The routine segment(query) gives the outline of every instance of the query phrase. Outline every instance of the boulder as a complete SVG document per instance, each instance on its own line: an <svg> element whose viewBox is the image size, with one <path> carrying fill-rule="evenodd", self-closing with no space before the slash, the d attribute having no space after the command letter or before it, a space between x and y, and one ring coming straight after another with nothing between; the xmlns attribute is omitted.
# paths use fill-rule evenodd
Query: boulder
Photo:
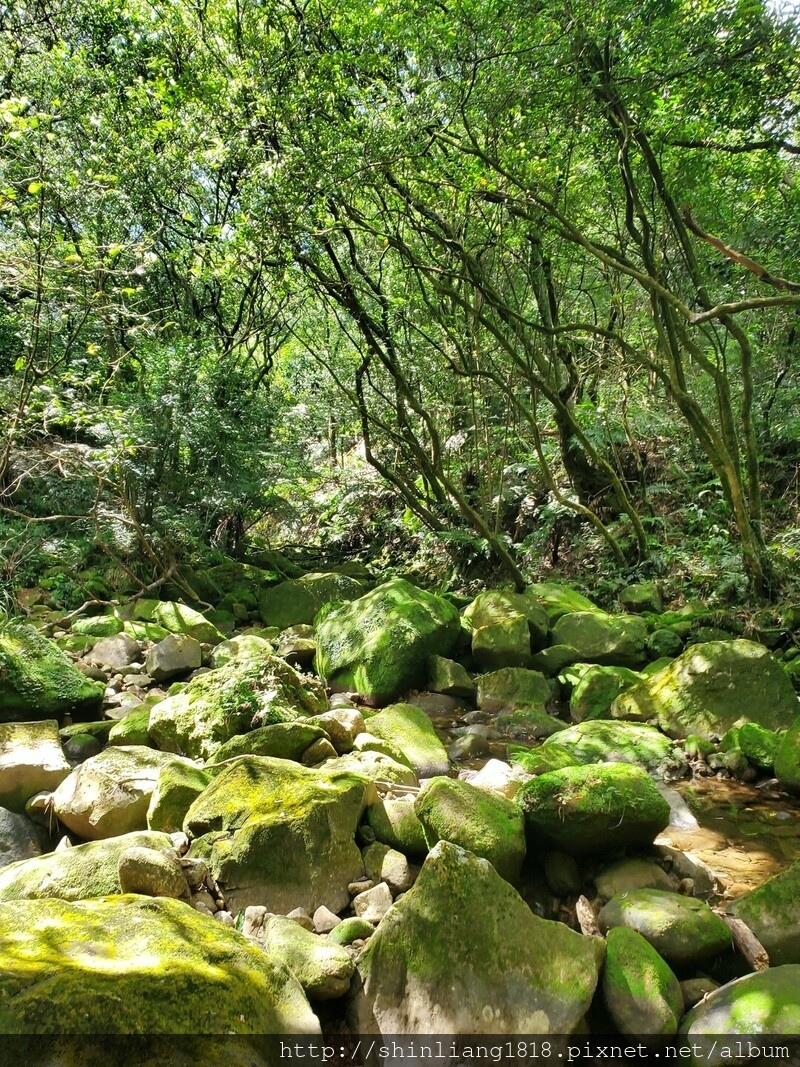
<svg viewBox="0 0 800 1067"><path fill-rule="evenodd" d="M390 742L400 753L419 778L449 774L450 762L444 746L437 736L432 724L426 713L417 707L409 704L395 704L370 717L367 724L369 733Z"/></svg>
<svg viewBox="0 0 800 1067"><path fill-rule="evenodd" d="M679 655L683 648L683 640L673 629L662 627L654 630L649 636L647 642L647 650L651 657L655 659L666 658L671 659Z"/></svg>
<svg viewBox="0 0 800 1067"><path fill-rule="evenodd" d="M393 579L350 603L327 609L317 617L317 670L336 691L358 691L369 704L385 705L409 689L425 683L430 655L448 655L456 645L460 632L460 622L457 609L447 601L417 588L403 579Z"/></svg>
<svg viewBox="0 0 800 1067"><path fill-rule="evenodd" d="M654 769L663 761L676 755L679 751L671 740L655 727L636 723L596 720L581 723L559 732L557 736L545 742L544 748L554 745L570 753L576 763L584 764L607 762L621 762L638 764L650 770Z"/></svg>
<svg viewBox="0 0 800 1067"><path fill-rule="evenodd" d="M578 611L563 615L554 625L552 634L553 644L569 644L578 650L582 662L633 668L641 667L648 660L645 646L648 635L646 622L641 617L634 615L610 615L596 610Z"/></svg>
<svg viewBox="0 0 800 1067"><path fill-rule="evenodd" d="M151 697L145 703L129 712L121 719L115 721L108 733L108 744L112 746L137 746L154 747L149 734L149 720L151 707L158 701ZM93 755L97 753L89 753Z"/></svg>
<svg viewBox="0 0 800 1067"><path fill-rule="evenodd" d="M528 777L525 773L501 760L493 758L486 761L481 768L467 779L474 787L512 799L519 790Z"/></svg>
<svg viewBox="0 0 800 1067"><path fill-rule="evenodd" d="M497 731L511 739L519 741L525 741L546 738L563 731L567 728L566 724L542 707L534 706L505 711L497 715L494 724Z"/></svg>
<svg viewBox="0 0 800 1067"><path fill-rule="evenodd" d="M329 602L349 602L361 597L366 590L363 583L346 575L326 572L322 573L311 573L285 581L264 590L259 598L259 615L266 626L277 626L281 630L300 624L311 624L322 607Z"/></svg>
<svg viewBox="0 0 800 1067"><path fill-rule="evenodd" d="M354 774L373 782L391 783L416 787L419 783L414 770L404 762L400 762L401 756L396 759L382 751L367 748L336 757L325 761L324 768L327 772L342 771ZM387 743L377 739L377 743L382 745ZM360 740L369 735L358 735Z"/></svg>
<svg viewBox="0 0 800 1067"><path fill-rule="evenodd" d="M375 882L386 882L393 894L405 892L410 888L414 880L414 875L405 855L401 852L375 840L363 852L363 859L365 871L368 879Z"/></svg>
<svg viewBox="0 0 800 1067"><path fill-rule="evenodd" d="M767 770L773 767L781 737L773 731L764 728L755 723L746 723L738 729L737 736L738 746L749 762L754 766L763 770Z"/></svg>
<svg viewBox="0 0 800 1067"><path fill-rule="evenodd" d="M603 941L579 935L562 924L538 918L510 885L488 863L456 845L441 840L429 855L414 886L393 905L359 957L349 1015L351 1030L358 1033L411 1034L566 1034L577 1029L592 1000L604 951Z"/></svg>
<svg viewBox="0 0 800 1067"><path fill-rule="evenodd" d="M123 621L114 615L100 615L88 617L84 616L75 618L70 622L70 628L73 634L94 637L108 637L123 631Z"/></svg>
<svg viewBox="0 0 800 1067"><path fill-rule="evenodd" d="M784 965L744 976L719 987L688 1013L681 1022L679 1032L691 1039L687 1047L692 1053L687 1062L698 1067L727 1067L742 1062L742 1048L736 1037L747 1038L747 1062L751 1063L762 1055L789 1062L774 1049L769 1048L774 1044L796 1044L793 1037L787 1043L787 1036L800 1034L800 965ZM764 1040L773 1035L780 1039L775 1042Z"/></svg>
<svg viewBox="0 0 800 1067"><path fill-rule="evenodd" d="M367 824L374 834L376 840L401 852L411 859L420 859L427 855L428 849L424 829L416 814L413 798L397 798L378 801L369 805L366 812Z"/></svg>
<svg viewBox="0 0 800 1067"><path fill-rule="evenodd" d="M57 899L11 902L0 909L0 931L2 1028L5 1033L48 1035L63 1033L67 1025L71 1034L320 1034L319 1025L298 983L286 966L234 931L175 900L127 895L73 903Z"/></svg>
<svg viewBox="0 0 800 1067"><path fill-rule="evenodd" d="M772 730L784 728L797 716L798 704L791 683L785 673L766 648L753 642L738 639L727 641L713 641L692 646L661 671L648 677L615 699L612 709L613 718L655 723L670 737L679 738L695 733L707 739L720 738L729 730L746 722L752 722Z"/></svg>
<svg viewBox="0 0 800 1067"><path fill-rule="evenodd" d="M316 741L328 737L322 726L316 726L308 722L293 721L273 724L255 729L244 734L237 734L218 748L207 762L210 767L239 755L269 756L299 761L308 747Z"/></svg>
<svg viewBox="0 0 800 1067"><path fill-rule="evenodd" d="M172 849L161 850L141 845L132 845L121 852L118 864L118 876L122 893L134 893L158 897L189 898L189 887L179 860Z"/></svg>
<svg viewBox="0 0 800 1067"><path fill-rule="evenodd" d="M146 816L148 829L171 833L182 831L183 822L187 812L199 795L206 789L213 779L215 771L213 768L201 768L190 762L173 760L160 769L149 803Z"/></svg>
<svg viewBox="0 0 800 1067"><path fill-rule="evenodd" d="M704 900L656 889L639 889L621 893L614 897L602 908L598 917L599 925L604 932L622 926L639 932L667 962L671 966L677 968L691 967L706 962L731 947L731 937L729 928L722 918L714 913Z"/></svg>
<svg viewBox="0 0 800 1067"><path fill-rule="evenodd" d="M313 627L309 624L300 624L288 628L281 632L276 649L277 655L293 665L311 668L316 652L316 642Z"/></svg>
<svg viewBox="0 0 800 1067"><path fill-rule="evenodd" d="M633 889L654 888L672 892L674 886L666 871L653 859L630 857L618 861L603 869L594 879L598 896L605 902L620 893Z"/></svg>
<svg viewBox="0 0 800 1067"><path fill-rule="evenodd" d="M344 754L353 750L356 737L366 730L364 716L355 708L342 708L328 710L315 717L314 721L327 735L338 753Z"/></svg>
<svg viewBox="0 0 800 1067"><path fill-rule="evenodd" d="M479 676L477 680L477 704L482 711L495 712L531 707L543 709L552 697L551 683L540 672L522 668L508 667Z"/></svg>
<svg viewBox="0 0 800 1067"><path fill-rule="evenodd" d="M102 638L95 643L84 658L86 663L108 671L120 671L136 661L142 652L139 642L123 632L110 637Z"/></svg>
<svg viewBox="0 0 800 1067"><path fill-rule="evenodd" d="M555 583L547 582L534 584L525 589L528 595L543 606L547 614L551 626L565 614L577 612L596 611L600 610L591 600L570 587Z"/></svg>
<svg viewBox="0 0 800 1067"><path fill-rule="evenodd" d="M147 812L161 769L175 763L193 764L181 757L140 746L110 747L79 765L62 781L53 794L53 809L60 822L79 837L90 840L114 837L147 827Z"/></svg>
<svg viewBox="0 0 800 1067"><path fill-rule="evenodd" d="M777 745L774 760L774 772L782 787L793 793L800 793L800 716L792 721L790 726Z"/></svg>
<svg viewBox="0 0 800 1067"><path fill-rule="evenodd" d="M478 595L463 613L464 621L471 631L473 659L480 670L489 671L504 667L528 667L532 652L541 649L546 642L549 625L546 611L527 594L501 590L488 590Z"/></svg>
<svg viewBox="0 0 800 1067"><path fill-rule="evenodd" d="M675 1035L683 1010L683 995L677 978L664 960L642 935L627 927L616 927L608 931L606 957L602 983L604 999L610 1015L618 1031L623 1034L662 1035Z"/></svg>
<svg viewBox="0 0 800 1067"><path fill-rule="evenodd" d="M186 634L171 634L151 647L147 653L145 661L145 671L157 682L172 678L177 675L184 674L201 666L202 660L202 650L199 642L194 638Z"/></svg>
<svg viewBox="0 0 800 1067"><path fill-rule="evenodd" d="M460 663L442 656L430 656L428 666L427 687L430 691L456 697L461 697L471 701L475 698L475 683L467 671Z"/></svg>
<svg viewBox="0 0 800 1067"><path fill-rule="evenodd" d="M168 834L146 831L140 831L105 840L90 842L14 863L0 871L0 901L56 897L72 901L121 893L118 869L120 857L129 847L140 846L152 849L166 849L172 847Z"/></svg>
<svg viewBox="0 0 800 1067"><path fill-rule="evenodd" d="M347 993L355 966L350 954L340 945L305 929L298 923L282 915L271 915L266 917L263 927L263 945L273 958L282 960L296 977L308 997L312 1000L327 1000L341 997Z"/></svg>
<svg viewBox="0 0 800 1067"><path fill-rule="evenodd" d="M183 827L192 840L189 855L205 859L232 912L260 903L275 912L286 913L299 906L311 913L322 904L338 912L349 903L348 884L363 874L363 864L354 836L367 801L373 799L369 783L359 775L319 768L311 770L291 762L275 758L245 756L224 767L188 810Z"/></svg>
<svg viewBox="0 0 800 1067"><path fill-rule="evenodd" d="M24 814L13 812L0 806L0 869L20 861L38 857L48 846L47 836L43 830Z"/></svg>
<svg viewBox="0 0 800 1067"><path fill-rule="evenodd" d="M217 645L212 651L210 657L209 664L214 670L239 660L254 660L263 662L275 652L271 642L255 634L247 633L231 638Z"/></svg>
<svg viewBox="0 0 800 1067"><path fill-rule="evenodd" d="M609 718L611 706L618 695L639 682L641 678L639 673L623 667L592 665L581 676L574 686L569 700L570 716L573 722L580 723L586 720L603 719Z"/></svg>
<svg viewBox="0 0 800 1067"><path fill-rule="evenodd" d="M440 840L452 842L489 861L500 875L508 881L515 882L519 877L526 850L524 820L519 807L512 801L500 796L488 793L466 782L442 777L431 779L420 792L414 804L414 810L423 827L429 850Z"/></svg>
<svg viewBox="0 0 800 1067"><path fill-rule="evenodd" d="M149 722L150 736L163 751L180 752L195 758L210 759L219 748L237 734L245 734L258 727L292 720L322 711L328 703L318 680L302 675L278 658L271 656L263 660L240 660L193 678L182 691L156 704L151 710Z"/></svg>
<svg viewBox="0 0 800 1067"><path fill-rule="evenodd" d="M92 719L100 709L104 693L104 686L85 677L58 647L32 627L15 622L7 621L0 624L0 722L33 721L69 715L76 719Z"/></svg>
<svg viewBox="0 0 800 1067"><path fill-rule="evenodd" d="M37 792L54 790L72 771L62 749L57 720L42 720L33 722L0 723L0 805L12 811L23 812L27 800Z"/></svg>
<svg viewBox="0 0 800 1067"><path fill-rule="evenodd" d="M623 763L603 763L594 765L567 767L542 774L522 787L515 798L524 813L529 848L536 847L543 841L547 846L574 854L602 853L617 847L649 845L669 822L670 809L646 771L639 767Z"/></svg>
<svg viewBox="0 0 800 1067"><path fill-rule="evenodd" d="M620 605L626 613L649 613L658 614L662 612L664 607L662 594L657 584L653 582L643 582L632 584L620 590L618 597Z"/></svg>
<svg viewBox="0 0 800 1067"><path fill-rule="evenodd" d="M800 964L800 861L797 861L784 871L770 878L757 888L735 902L729 909L751 929L766 950L769 957L770 965Z"/></svg>
<svg viewBox="0 0 800 1067"><path fill-rule="evenodd" d="M154 623L172 633L186 634L199 642L215 645L223 641L225 637L214 624L208 621L202 613L181 603L173 601L162 601L151 599L140 599L127 606L121 613L126 620Z"/></svg>

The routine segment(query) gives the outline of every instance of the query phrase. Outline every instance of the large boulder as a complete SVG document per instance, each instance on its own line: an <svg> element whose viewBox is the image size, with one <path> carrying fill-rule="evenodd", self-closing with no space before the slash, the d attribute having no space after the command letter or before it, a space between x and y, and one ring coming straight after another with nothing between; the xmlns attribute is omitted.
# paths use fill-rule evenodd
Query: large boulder
<svg viewBox="0 0 800 1067"><path fill-rule="evenodd" d="M334 690L352 690L361 694L368 703L379 706L390 702L411 688L423 685L426 679L429 656L450 654L461 632L458 610L448 601L420 589L402 579L393 579L356 600L321 611L316 620L317 647L316 668Z"/></svg>
<svg viewBox="0 0 800 1067"><path fill-rule="evenodd" d="M326 1000L341 997L347 993L354 970L354 964L350 954L343 947L304 928L292 919L274 914L265 917L258 939L272 956L285 962L299 981L307 996L313 1000Z"/></svg>
<svg viewBox="0 0 800 1067"><path fill-rule="evenodd" d="M73 903L58 899L11 902L0 909L0 955L4 959L0 979L0 1029L5 1033L49 1035L63 1033L68 1025L71 1034L320 1034L319 1025L298 983L287 967L236 932L176 900L128 895Z"/></svg>
<svg viewBox="0 0 800 1067"><path fill-rule="evenodd" d="M655 889L639 889L621 893L611 899L600 912L598 920L603 932L622 926L639 932L671 966L677 968L688 967L705 962L729 948L731 943L730 931L724 920L713 912L705 901L671 892Z"/></svg>
<svg viewBox="0 0 800 1067"><path fill-rule="evenodd" d="M202 651L200 643L194 638L186 634L169 634L166 638L151 647L147 653L145 661L145 671L156 681L161 681L190 671L200 667L202 662Z"/></svg>
<svg viewBox="0 0 800 1067"><path fill-rule="evenodd" d="M7 621L0 624L0 722L31 721L69 715L76 719L91 720L100 709L104 694L104 686L89 679L74 667L72 663L53 641L49 640L32 627L15 622Z"/></svg>
<svg viewBox="0 0 800 1067"><path fill-rule="evenodd" d="M42 720L34 722L0 724L0 805L13 811L22 812L28 799L39 791L52 791L70 774L71 768L61 747L57 720Z"/></svg>
<svg viewBox="0 0 800 1067"><path fill-rule="evenodd" d="M312 914L321 904L337 912L349 903L348 885L363 875L363 864L354 836L367 801L373 800L372 788L364 778L349 772L308 769L289 761L268 757L241 757L224 767L188 810L183 827L192 840L190 855L204 858L232 911L252 905L265 905L271 911L285 914L300 906Z"/></svg>
<svg viewBox="0 0 800 1067"><path fill-rule="evenodd" d="M576 763L584 764L606 762L621 762L638 764L650 770L654 769L664 760L674 756L677 750L673 742L655 727L637 723L591 720L567 728L545 742L545 746L556 746L569 752Z"/></svg>
<svg viewBox="0 0 800 1067"><path fill-rule="evenodd" d="M623 1034L668 1035L675 1034L683 1011L683 996L678 980L668 965L644 937L634 930L622 926L610 929L607 938L607 952L602 984L605 1003L618 1031Z"/></svg>
<svg viewBox="0 0 800 1067"><path fill-rule="evenodd" d="M473 659L480 670L489 671L504 667L528 667L532 652L541 649L546 641L549 626L547 614L543 607L527 594L501 590L487 590L478 595L463 613L463 620L471 630Z"/></svg>
<svg viewBox="0 0 800 1067"><path fill-rule="evenodd" d="M282 630L298 624L310 624L323 606L330 601L350 602L365 594L365 587L363 583L346 575L337 573L310 573L297 578L282 582L262 591L259 602L259 611L262 621L268 626L276 626Z"/></svg>
<svg viewBox="0 0 800 1067"><path fill-rule="evenodd" d="M537 602L543 606L547 614L551 626L563 616L570 613L600 610L594 603L582 594L568 586L551 582L533 584L526 589L526 593Z"/></svg>
<svg viewBox="0 0 800 1067"><path fill-rule="evenodd" d="M662 670L648 677L615 699L611 712L614 718L656 723L670 737L683 738L694 732L705 739L720 738L729 730L746 722L753 722L772 730L786 728L798 714L798 704L790 680L765 647L747 640L738 639L727 641L713 641L694 645Z"/></svg>
<svg viewBox="0 0 800 1067"><path fill-rule="evenodd" d="M14 863L0 871L0 901L57 897L72 901L121 893L118 866L121 855L128 847L139 846L155 849L170 849L172 844L168 834L146 831L127 834L105 840L94 841Z"/></svg>
<svg viewBox="0 0 800 1067"><path fill-rule="evenodd" d="M800 715L792 723L779 742L776 751L774 759L774 772L783 788L793 793L800 793Z"/></svg>
<svg viewBox="0 0 800 1067"><path fill-rule="evenodd" d="M142 746L121 746L108 748L79 765L62 781L53 794L53 810L60 822L79 837L89 840L109 838L146 828L148 807L162 768L178 761L195 766L181 757Z"/></svg>
<svg viewBox="0 0 800 1067"><path fill-rule="evenodd" d="M426 713L416 706L408 704L395 704L368 718L367 729L370 734L391 743L420 778L448 774L450 766L447 752L436 734L432 724Z"/></svg>
<svg viewBox="0 0 800 1067"><path fill-rule="evenodd" d="M646 644L648 633L646 622L641 617L634 615L610 615L597 610L571 612L560 617L553 627L552 636L553 643L569 645L578 650L582 662L633 668L641 667L647 660Z"/></svg>
<svg viewBox="0 0 800 1067"><path fill-rule="evenodd" d="M570 716L573 722L580 723L586 720L604 719L609 717L611 706L617 696L641 680L639 673L623 667L591 665L579 677L572 689L569 702Z"/></svg>
<svg viewBox="0 0 800 1067"><path fill-rule="evenodd" d="M477 704L480 709L490 712L498 712L526 708L536 708L543 710L552 697L552 685L544 675L537 671L516 667L505 667L480 676L477 680Z"/></svg>
<svg viewBox="0 0 800 1067"><path fill-rule="evenodd" d="M417 797L413 808L424 830L427 844L430 849L440 840L452 842L489 861L504 879L513 882L518 879L526 851L524 820L519 807L508 799L487 792L466 782L442 777L430 780Z"/></svg>
<svg viewBox="0 0 800 1067"><path fill-rule="evenodd" d="M742 1043L748 1052L746 1062L752 1063L764 1052L764 1058L772 1057L785 1063L791 1062L770 1045L796 1045L792 1035L787 1043L787 1035L800 1034L800 965L785 965L746 975L722 986L710 993L683 1018L679 1032L691 1039L685 1048L692 1053L685 1061L698 1067L728 1067L742 1062ZM763 1040L773 1035L779 1038L775 1042ZM739 1037L748 1039L746 1043L736 1041Z"/></svg>
<svg viewBox="0 0 800 1067"><path fill-rule="evenodd" d="M226 742L238 734L244 734L258 727L291 720L323 711L328 702L318 680L300 674L292 667L273 655L260 660L244 659L193 678L182 691L161 701L152 708L149 721L149 734L161 749L207 760Z"/></svg>
<svg viewBox="0 0 800 1067"><path fill-rule="evenodd" d="M800 964L800 860L787 869L769 879L760 886L735 902L730 910L750 928L767 951L771 965Z"/></svg>
<svg viewBox="0 0 800 1067"><path fill-rule="evenodd" d="M670 815L669 805L659 792L649 775L642 768L624 763L603 763L589 766L572 766L542 774L523 786L515 798L524 813L529 847L539 847L541 842L558 850L576 854L601 853L617 847L649 845L668 824Z"/></svg>
<svg viewBox="0 0 800 1067"><path fill-rule="evenodd" d="M430 853L414 886L391 907L358 960L350 1017L352 1032L402 1034L563 1034L573 1032L581 1022L595 991L604 949L602 941L577 934L565 925L538 918L510 885L488 863L456 845L441 840Z"/></svg>
<svg viewBox="0 0 800 1067"><path fill-rule="evenodd" d="M208 621L202 613L181 603L173 601L161 601L153 599L140 599L126 606L120 613L125 621L142 621L155 624L174 634L186 634L200 642L215 645L223 641L226 637L214 624Z"/></svg>

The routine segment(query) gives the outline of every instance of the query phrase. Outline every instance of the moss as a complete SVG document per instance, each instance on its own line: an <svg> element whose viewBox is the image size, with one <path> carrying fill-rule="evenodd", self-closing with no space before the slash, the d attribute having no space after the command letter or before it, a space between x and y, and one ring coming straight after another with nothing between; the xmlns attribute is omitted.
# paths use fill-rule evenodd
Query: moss
<svg viewBox="0 0 800 1067"><path fill-rule="evenodd" d="M170 631L164 627L152 622L136 620L134 621L126 621L123 626L123 632L137 641L149 641L158 642L169 636Z"/></svg>
<svg viewBox="0 0 800 1067"><path fill-rule="evenodd" d="M513 882L518 878L525 855L525 840L524 821L519 807L505 798L482 790L466 782L445 778L434 778L420 793L414 805L414 810L423 828L427 845L430 850L440 839L450 841L489 861L503 878Z"/></svg>
<svg viewBox="0 0 800 1067"><path fill-rule="evenodd" d="M610 1013L620 1032L628 1034L675 1034L683 1009L683 997L678 980L667 964L643 936L635 931L620 926L609 931L607 939L607 953L603 976L603 994Z"/></svg>
<svg viewBox="0 0 800 1067"><path fill-rule="evenodd" d="M311 573L281 583L263 591L259 600L259 614L264 624L277 626L282 630L301 623L313 623L315 616L326 603L352 601L363 595L365 588L363 583L346 575L335 573Z"/></svg>
<svg viewBox="0 0 800 1067"><path fill-rule="evenodd" d="M177 901L127 895L71 904L63 901L19 901L5 906L0 921L0 947L5 965L0 980L0 1030L4 1033L63 1034L66 1019L73 1033L172 1033L176 1034L318 1032L318 1026L297 983L288 970L238 934Z"/></svg>
<svg viewBox="0 0 800 1067"><path fill-rule="evenodd" d="M508 746L509 761L529 774L538 775L570 766L578 765L578 759L569 751L552 742L535 749L531 749L523 746L512 744Z"/></svg>
<svg viewBox="0 0 800 1067"><path fill-rule="evenodd" d="M123 631L123 621L112 615L100 615L102 616L82 617L74 619L71 624L72 634L88 636L101 637L112 636Z"/></svg>
<svg viewBox="0 0 800 1067"><path fill-rule="evenodd" d="M741 750L749 762L760 769L767 770L773 767L780 739L777 733L753 723L746 723L738 731L738 743Z"/></svg>
<svg viewBox="0 0 800 1067"><path fill-rule="evenodd" d="M542 604L546 611L551 625L557 621L563 614L581 611L600 611L593 602L572 588L556 583L537 583L528 587L526 593L536 601Z"/></svg>
<svg viewBox="0 0 800 1067"><path fill-rule="evenodd" d="M196 767L188 764L176 763L163 768L159 775L148 806L147 815L147 824L150 829L171 833L181 831L186 814L191 806L213 780L214 770Z"/></svg>
<svg viewBox="0 0 800 1067"><path fill-rule="evenodd" d="M573 688L570 698L570 714L573 722L579 723L585 720L608 718L613 701L619 694L640 681L641 676L636 672L624 667L603 666L593 665L582 675Z"/></svg>
<svg viewBox="0 0 800 1067"><path fill-rule="evenodd" d="M368 728L370 733L389 742L399 749L408 765L412 767L419 777L428 777L449 773L450 765L446 750L437 736L432 724L426 713L416 706L407 704L394 704L369 719Z"/></svg>
<svg viewBox="0 0 800 1067"><path fill-rule="evenodd" d="M734 903L731 911L751 929L767 951L771 965L790 964L800 964L800 860Z"/></svg>
<svg viewBox="0 0 800 1067"><path fill-rule="evenodd" d="M774 762L774 771L782 786L793 793L800 793L800 717L797 717L783 736L777 747Z"/></svg>
<svg viewBox="0 0 800 1067"><path fill-rule="evenodd" d="M580 611L563 615L554 625L552 635L553 643L569 644L576 648L585 662L633 668L641 667L647 660L645 645L648 635L646 622L637 615L609 615L596 610Z"/></svg>
<svg viewBox="0 0 800 1067"><path fill-rule="evenodd" d="M676 752L674 743L655 727L625 722L613 722L602 720L591 720L568 728L560 733L556 740L559 747L570 752L577 762L585 764L608 761L634 763L651 769ZM544 746L554 743L547 741Z"/></svg>
<svg viewBox="0 0 800 1067"><path fill-rule="evenodd" d="M784 965L744 976L715 990L684 1017L679 1032L690 1036L694 1056L686 1062L705 1067L718 1067L739 1062L734 1040L720 1041L717 1035L744 1036L758 1035L754 1043L761 1045L767 1035L795 1035L800 1033L800 1003L796 994L800 984L800 965Z"/></svg>
<svg viewBox="0 0 800 1067"><path fill-rule="evenodd" d="M70 714L77 718L87 718L100 709L104 693L104 685L88 679L74 667L58 646L31 627L14 622L0 624L0 721L30 720Z"/></svg>
<svg viewBox="0 0 800 1067"><path fill-rule="evenodd" d="M211 757L209 763L215 764L236 756L246 755L269 756L298 761L306 748L316 740L328 736L322 728L305 722L287 722L261 727L244 734L234 736L220 747Z"/></svg>
<svg viewBox="0 0 800 1067"><path fill-rule="evenodd" d="M542 841L555 848L575 854L592 853L626 845L647 845L668 824L670 808L643 768L622 763L608 764L568 767L543 774L522 787L515 797L525 816L526 832L530 844Z"/></svg>
<svg viewBox="0 0 800 1067"><path fill-rule="evenodd" d="M610 900L600 912L599 921L603 931L622 926L639 932L672 967L690 966L706 961L728 949L731 943L731 936L727 924L702 900L658 889L638 889L621 893Z"/></svg>
<svg viewBox="0 0 800 1067"><path fill-rule="evenodd" d="M149 705L136 708L122 719L114 723L108 734L108 741L109 745L126 746L153 746L149 734L148 727L151 709Z"/></svg>
<svg viewBox="0 0 800 1067"><path fill-rule="evenodd" d="M391 799L372 804L368 807L366 812L367 822L374 834L376 840L398 850L410 858L422 859L427 853L428 849L424 830L415 812L413 801L409 799Z"/></svg>

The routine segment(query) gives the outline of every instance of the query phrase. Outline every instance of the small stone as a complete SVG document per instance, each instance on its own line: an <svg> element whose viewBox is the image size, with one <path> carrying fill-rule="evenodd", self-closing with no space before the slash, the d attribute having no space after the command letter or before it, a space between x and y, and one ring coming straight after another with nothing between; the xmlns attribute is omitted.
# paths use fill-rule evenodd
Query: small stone
<svg viewBox="0 0 800 1067"><path fill-rule="evenodd" d="M198 901L193 902L192 907L199 912L213 918L214 912L202 901L198 900Z"/></svg>
<svg viewBox="0 0 800 1067"><path fill-rule="evenodd" d="M326 732L337 753L344 754L352 751L357 734L364 732L366 728L364 718L361 712L354 708L346 707L337 707L314 717L313 722L321 726Z"/></svg>
<svg viewBox="0 0 800 1067"><path fill-rule="evenodd" d="M342 921L337 915L325 906L321 905L314 913L312 925L313 929L318 933L328 933Z"/></svg>
<svg viewBox="0 0 800 1067"><path fill-rule="evenodd" d="M373 888L357 895L351 903L356 916L376 924L382 919L392 905L392 895L388 885L382 881Z"/></svg>
<svg viewBox="0 0 800 1067"><path fill-rule="evenodd" d="M235 928L235 920L233 916L230 912L224 910L220 910L215 913L214 918L222 923L226 926L233 928Z"/></svg>
<svg viewBox="0 0 800 1067"><path fill-rule="evenodd" d="M73 847L72 843L68 836L64 835L58 842L54 850L56 852L60 852L64 851Z"/></svg>
<svg viewBox="0 0 800 1067"><path fill-rule="evenodd" d="M301 757L301 761L304 766L315 766L328 759L336 758L338 754L336 750L329 740L321 737L308 746L304 751Z"/></svg>
<svg viewBox="0 0 800 1067"><path fill-rule="evenodd" d="M363 853L365 869L370 878L377 882L383 881L387 884L394 895L406 891L414 884L414 875L407 859L404 854L383 844L376 842L365 849ZM364 892L370 891L364 886Z"/></svg>
<svg viewBox="0 0 800 1067"><path fill-rule="evenodd" d="M469 733L457 738L447 749L449 759L454 762L459 762L463 760L476 758L488 752L489 746L486 738L477 733Z"/></svg>
<svg viewBox="0 0 800 1067"><path fill-rule="evenodd" d="M76 734L67 739L62 746L66 758L72 762L79 763L99 753L103 746L99 738L86 734Z"/></svg>
<svg viewBox="0 0 800 1067"><path fill-rule="evenodd" d="M365 919L357 917L350 917L341 921L339 925L329 933L329 940L341 945L354 945L359 944L363 945L364 941L370 937L374 931L374 927Z"/></svg>
<svg viewBox="0 0 800 1067"><path fill-rule="evenodd" d="M698 978L690 979L680 982L680 986L683 998L684 1006L684 1010L688 1011L716 989L720 987L712 979L705 977Z"/></svg>
<svg viewBox="0 0 800 1067"><path fill-rule="evenodd" d="M286 917L309 931L315 930L315 922L303 908L298 907L289 912Z"/></svg>
<svg viewBox="0 0 800 1067"><path fill-rule="evenodd" d="M177 831L169 834L170 839L174 849L179 856L183 856L188 851L190 842L188 836L182 831ZM204 862L195 858L191 863L199 864Z"/></svg>

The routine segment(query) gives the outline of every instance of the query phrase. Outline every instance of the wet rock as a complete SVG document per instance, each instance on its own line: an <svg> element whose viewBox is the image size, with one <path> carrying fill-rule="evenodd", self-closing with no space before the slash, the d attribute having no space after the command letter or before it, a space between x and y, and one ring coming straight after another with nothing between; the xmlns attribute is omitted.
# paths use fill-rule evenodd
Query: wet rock
<svg viewBox="0 0 800 1067"><path fill-rule="evenodd" d="M428 849L423 828L415 812L413 797L403 799L388 799L371 804L367 809L366 815L368 823L378 841L398 850L408 857L420 859L427 855Z"/></svg>
<svg viewBox="0 0 800 1067"><path fill-rule="evenodd" d="M544 872L548 887L557 896L572 896L581 892L583 881L577 862L573 856L557 851L549 851L544 858Z"/></svg>
<svg viewBox="0 0 800 1067"><path fill-rule="evenodd" d="M800 794L800 716L793 719L791 725L780 741L776 750L774 762L774 771L782 788L796 794Z"/></svg>
<svg viewBox="0 0 800 1067"><path fill-rule="evenodd" d="M655 889L638 889L618 894L605 905L599 915L599 925L604 932L622 925L640 933L671 966L681 968L699 964L727 950L731 944L731 936L727 924L701 900Z"/></svg>
<svg viewBox="0 0 800 1067"><path fill-rule="evenodd" d="M448 759L455 763L485 755L489 750L489 743L485 735L481 733L470 732L455 739L447 749Z"/></svg>

